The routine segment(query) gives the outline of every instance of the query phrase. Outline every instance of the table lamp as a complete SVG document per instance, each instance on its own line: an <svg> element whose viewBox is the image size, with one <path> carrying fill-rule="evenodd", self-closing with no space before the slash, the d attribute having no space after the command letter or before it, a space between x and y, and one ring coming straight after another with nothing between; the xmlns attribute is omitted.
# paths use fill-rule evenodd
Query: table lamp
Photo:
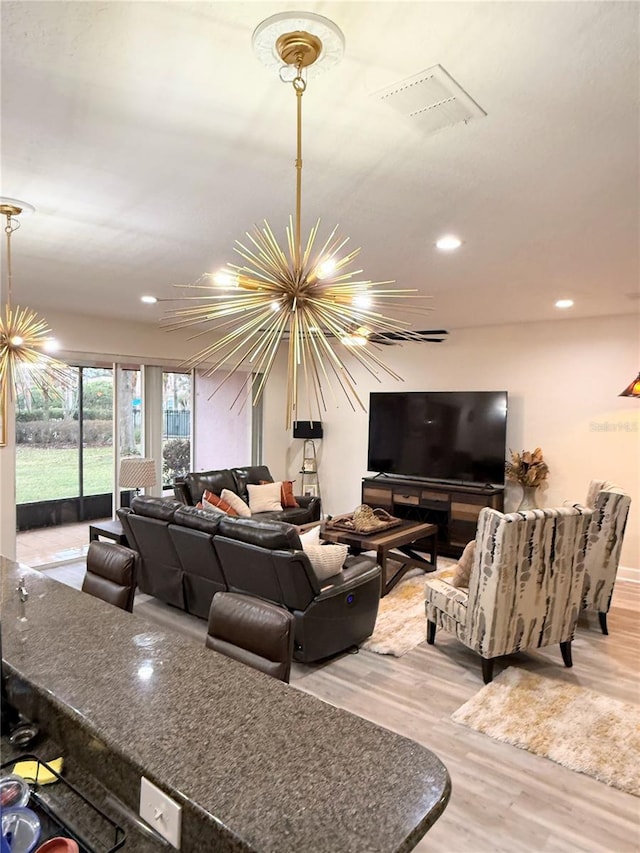
<svg viewBox="0 0 640 853"><path fill-rule="evenodd" d="M135 489L137 496L142 488L151 487L155 486L157 482L156 473L156 463L154 459L132 456L122 458L120 462L119 482L120 488L131 489Z"/></svg>

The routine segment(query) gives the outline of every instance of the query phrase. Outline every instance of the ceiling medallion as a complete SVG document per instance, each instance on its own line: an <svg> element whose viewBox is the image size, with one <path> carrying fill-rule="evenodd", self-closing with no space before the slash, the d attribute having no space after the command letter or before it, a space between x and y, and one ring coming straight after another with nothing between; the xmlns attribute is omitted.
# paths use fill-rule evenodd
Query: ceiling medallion
<svg viewBox="0 0 640 853"><path fill-rule="evenodd" d="M318 239L319 219L303 244L301 234L302 140L302 97L314 72L337 63L344 52L344 37L336 25L322 16L305 13L286 13L270 17L254 31L253 45L258 56L268 67L277 69L283 81L292 83L297 105L296 197L295 217L290 217L283 249L266 221L247 235L246 242L236 241L235 251L243 260L214 274L205 274L197 283L183 286L190 291L190 305L174 310L169 328L203 326L193 337L215 332L217 338L186 362L190 368L205 364L207 376L224 367L231 375L243 367L250 370L244 388L253 390L254 405L260 399L282 341L288 344L286 427L299 418L299 390L304 386L308 418L320 420L320 413L326 410L326 393L341 389L354 411L356 403L365 408L356 391L356 382L344 358L347 353L377 378L381 371L397 380L402 378L381 361L373 336L393 335L396 340L421 340L417 333L407 330L407 324L384 316L379 310L380 302L416 295L414 290L391 289L392 281L379 282L358 278L363 271L350 269L360 250L344 252L348 239L338 235L336 226L326 238Z"/></svg>
<svg viewBox="0 0 640 853"><path fill-rule="evenodd" d="M50 397L57 397L68 383L67 365L48 354L57 346L46 320L28 307L13 306L13 285L11 247L12 234L20 228L19 214L33 212L34 208L25 202L7 198L0 198L0 214L5 217L6 289L7 298L0 313L0 401L6 400L6 394L12 399L35 386Z"/></svg>

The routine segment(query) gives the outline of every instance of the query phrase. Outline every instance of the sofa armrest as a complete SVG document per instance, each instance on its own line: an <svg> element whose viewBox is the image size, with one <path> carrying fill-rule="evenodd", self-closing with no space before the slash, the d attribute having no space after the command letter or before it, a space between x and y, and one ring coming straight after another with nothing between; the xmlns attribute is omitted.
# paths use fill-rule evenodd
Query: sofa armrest
<svg viewBox="0 0 640 853"><path fill-rule="evenodd" d="M182 480L176 479L173 485L174 494L176 499L187 505L193 505L189 489L186 483Z"/></svg>
<svg viewBox="0 0 640 853"><path fill-rule="evenodd" d="M321 500L319 497L311 496L300 496L296 495L295 499L300 507L308 509L310 513L309 517L309 521L319 521L321 514Z"/></svg>
<svg viewBox="0 0 640 853"><path fill-rule="evenodd" d="M373 558L356 556L347 558L341 573L330 579L328 583L323 587L315 600L318 601L344 594L380 576L381 568Z"/></svg>

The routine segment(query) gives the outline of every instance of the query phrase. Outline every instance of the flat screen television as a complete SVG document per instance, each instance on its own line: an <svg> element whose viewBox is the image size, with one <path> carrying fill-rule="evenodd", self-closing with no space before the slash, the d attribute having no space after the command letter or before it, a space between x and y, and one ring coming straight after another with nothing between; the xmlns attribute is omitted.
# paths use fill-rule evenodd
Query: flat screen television
<svg viewBox="0 0 640 853"><path fill-rule="evenodd" d="M507 391L459 392L426 392L375 392L370 394L368 449L368 471L454 483L503 485L506 443Z"/></svg>

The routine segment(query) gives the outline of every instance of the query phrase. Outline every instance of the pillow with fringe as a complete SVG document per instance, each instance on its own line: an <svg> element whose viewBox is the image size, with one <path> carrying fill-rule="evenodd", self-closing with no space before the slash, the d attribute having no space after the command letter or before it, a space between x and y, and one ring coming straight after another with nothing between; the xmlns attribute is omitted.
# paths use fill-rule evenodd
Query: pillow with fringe
<svg viewBox="0 0 640 853"><path fill-rule="evenodd" d="M221 498L229 504L235 512L235 514L241 517L251 517L251 510L247 504L235 493L224 488L221 493Z"/></svg>

